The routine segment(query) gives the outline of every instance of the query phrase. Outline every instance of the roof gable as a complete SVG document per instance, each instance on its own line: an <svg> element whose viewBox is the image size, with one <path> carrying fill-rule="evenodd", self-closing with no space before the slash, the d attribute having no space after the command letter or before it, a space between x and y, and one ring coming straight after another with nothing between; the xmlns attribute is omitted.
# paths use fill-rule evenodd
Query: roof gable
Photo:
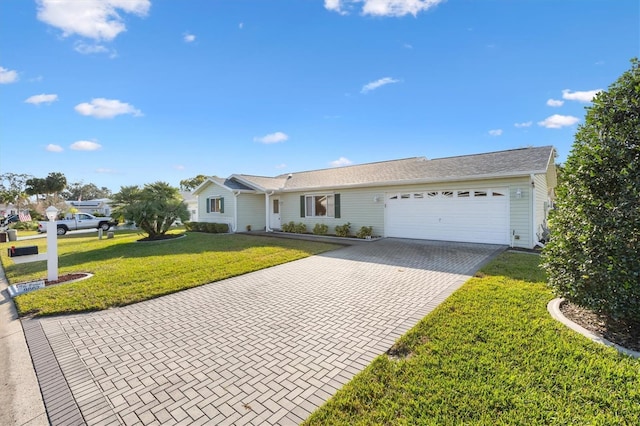
<svg viewBox="0 0 640 426"><path fill-rule="evenodd" d="M211 185L216 185L223 188L228 191L254 191L254 189L232 178L220 178L216 176L210 176L203 182L197 187L193 191L192 193L195 197L207 187Z"/></svg>

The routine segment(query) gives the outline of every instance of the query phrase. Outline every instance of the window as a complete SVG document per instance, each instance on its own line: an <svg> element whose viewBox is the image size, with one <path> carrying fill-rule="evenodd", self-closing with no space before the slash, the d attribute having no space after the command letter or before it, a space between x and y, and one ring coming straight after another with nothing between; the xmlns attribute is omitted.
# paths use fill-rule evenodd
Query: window
<svg viewBox="0 0 640 426"><path fill-rule="evenodd" d="M318 217L335 217L335 208L334 195L314 195L310 196L305 196L305 216Z"/></svg>
<svg viewBox="0 0 640 426"><path fill-rule="evenodd" d="M400 198L403 199L408 199L410 198L410 194L406 193L402 194L401 194Z"/></svg>
<svg viewBox="0 0 640 426"><path fill-rule="evenodd" d="M388 199L394 200L397 200L398 198L398 196L396 195L392 196Z"/></svg>
<svg viewBox="0 0 640 426"><path fill-rule="evenodd" d="M431 191L427 192L427 197L432 198L434 198L438 196L439 192L437 191Z"/></svg>
<svg viewBox="0 0 640 426"><path fill-rule="evenodd" d="M222 197L213 197L208 199L207 209L207 213L224 213L224 198Z"/></svg>
<svg viewBox="0 0 640 426"><path fill-rule="evenodd" d="M340 194L325 194L321 195L300 195L300 217L304 217L308 216L315 217L329 217L340 218Z"/></svg>
<svg viewBox="0 0 640 426"><path fill-rule="evenodd" d="M470 195L469 191L457 191L457 197L461 198L465 198L470 196Z"/></svg>
<svg viewBox="0 0 640 426"><path fill-rule="evenodd" d="M273 199L273 214L279 214L279 199Z"/></svg>
<svg viewBox="0 0 640 426"><path fill-rule="evenodd" d="M474 190L474 197L485 197L487 196L487 192L485 191L480 191L476 190L475 192Z"/></svg>
<svg viewBox="0 0 640 426"><path fill-rule="evenodd" d="M499 192L493 191L492 194L492 196L496 197L499 196L504 196L504 194Z"/></svg>
<svg viewBox="0 0 640 426"><path fill-rule="evenodd" d="M413 196L414 199L420 199L424 198L424 193L414 193Z"/></svg>
<svg viewBox="0 0 640 426"><path fill-rule="evenodd" d="M453 197L453 191L442 191L441 193L443 197L445 197L449 198Z"/></svg>

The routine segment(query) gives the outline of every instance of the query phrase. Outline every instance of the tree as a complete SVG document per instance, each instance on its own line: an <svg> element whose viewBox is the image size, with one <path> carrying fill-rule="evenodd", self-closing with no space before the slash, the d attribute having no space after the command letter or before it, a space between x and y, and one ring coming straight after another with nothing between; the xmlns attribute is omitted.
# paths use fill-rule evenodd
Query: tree
<svg viewBox="0 0 640 426"><path fill-rule="evenodd" d="M208 177L200 174L200 175L190 179L185 179L180 181L180 189L184 191L191 191L193 190L205 181Z"/></svg>
<svg viewBox="0 0 640 426"><path fill-rule="evenodd" d="M27 185L27 181L30 176L26 174L5 173L0 175L0 203L6 204L11 203L15 204L18 208L28 205L28 195L26 191Z"/></svg>
<svg viewBox="0 0 640 426"><path fill-rule="evenodd" d="M61 195L66 200L90 200L95 199L110 198L112 195L112 191L105 187L99 188L94 183L85 184L82 182L69 183Z"/></svg>
<svg viewBox="0 0 640 426"><path fill-rule="evenodd" d="M152 184L147 184L141 189L137 186L122 187L120 192L114 195L112 199L115 215L134 222L152 239L161 238L176 220L187 221L189 217L187 205L183 202L178 189L163 182L157 182Z"/></svg>
<svg viewBox="0 0 640 426"><path fill-rule="evenodd" d="M45 179L47 193L55 195L54 196L55 203L56 201L57 203L59 194L66 188L67 182L66 178L63 173L57 172L51 172Z"/></svg>
<svg viewBox="0 0 640 426"><path fill-rule="evenodd" d="M550 217L551 241L544 249L544 265L549 277L549 283L556 293L577 304L617 320L640 322L640 70L638 60L633 58L631 68L605 91L598 94L587 111L585 121L578 129L572 149L564 165L563 176L557 191L556 208Z"/></svg>
<svg viewBox="0 0 640 426"><path fill-rule="evenodd" d="M27 179L26 184L26 194L34 196L44 195L48 194L46 186L46 180L42 178L37 178L33 178Z"/></svg>
<svg viewBox="0 0 640 426"><path fill-rule="evenodd" d="M51 204L57 203L59 194L64 190L67 184L66 176L59 172L50 172L46 178L31 178L26 181L26 193L29 195L45 195L48 197L53 196L53 201Z"/></svg>

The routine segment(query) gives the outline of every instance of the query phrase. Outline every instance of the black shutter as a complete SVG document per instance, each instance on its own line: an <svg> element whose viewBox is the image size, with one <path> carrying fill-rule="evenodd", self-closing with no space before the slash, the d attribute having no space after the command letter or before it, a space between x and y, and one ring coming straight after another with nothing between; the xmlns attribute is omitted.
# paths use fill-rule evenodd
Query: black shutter
<svg viewBox="0 0 640 426"><path fill-rule="evenodd" d="M210 213L210 208L211 200L212 199L208 198L206 200L206 212L209 213Z"/></svg>
<svg viewBox="0 0 640 426"><path fill-rule="evenodd" d="M305 197L306 196L302 195L300 197L300 217L305 217Z"/></svg>
<svg viewBox="0 0 640 426"><path fill-rule="evenodd" d="M335 194L334 197L334 216L335 218L339 218L341 217L340 202L340 194Z"/></svg>
<svg viewBox="0 0 640 426"><path fill-rule="evenodd" d="M221 214L224 213L224 197L221 197L220 200L220 212Z"/></svg>

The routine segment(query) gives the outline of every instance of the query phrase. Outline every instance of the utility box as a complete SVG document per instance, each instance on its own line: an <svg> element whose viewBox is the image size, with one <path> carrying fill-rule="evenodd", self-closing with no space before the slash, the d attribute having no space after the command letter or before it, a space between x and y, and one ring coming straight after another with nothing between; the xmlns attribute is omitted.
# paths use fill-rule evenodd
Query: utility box
<svg viewBox="0 0 640 426"><path fill-rule="evenodd" d="M7 249L8 251L8 255L9 257L13 257L29 255L37 255L38 253L38 247L36 246L27 246L23 247L11 247Z"/></svg>

